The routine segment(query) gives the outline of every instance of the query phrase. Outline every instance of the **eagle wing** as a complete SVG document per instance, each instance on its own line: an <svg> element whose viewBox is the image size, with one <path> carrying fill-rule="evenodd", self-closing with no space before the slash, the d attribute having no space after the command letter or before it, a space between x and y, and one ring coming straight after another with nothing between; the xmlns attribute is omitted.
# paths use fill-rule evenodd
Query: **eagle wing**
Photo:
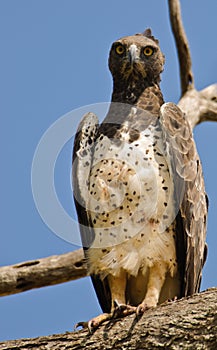
<svg viewBox="0 0 217 350"><path fill-rule="evenodd" d="M170 161L175 190L175 203L177 211L176 222L176 247L178 264L181 276L181 296L187 296L199 291L202 273L202 268L206 259L207 251L207 246L205 242L208 205L207 197L205 191L201 162L197 152L191 129L189 124L179 107L172 103L166 103L161 107L160 114L160 120L166 149L165 150Z"/></svg>
<svg viewBox="0 0 217 350"><path fill-rule="evenodd" d="M94 230L92 226L91 220L88 214L88 204L87 200L89 196L89 177L91 169L94 150L99 128L99 123L98 119L94 113L87 113L82 119L78 127L75 137L73 149L72 171L73 193L78 219L81 237L85 256L94 239ZM107 285L107 281L106 277L102 282L98 275L92 275L91 278L100 304L104 312L110 312L111 304L111 300L110 291Z"/></svg>
<svg viewBox="0 0 217 350"><path fill-rule="evenodd" d="M98 128L98 120L94 113L87 113L82 119L78 127L75 137L73 150L72 169L73 192L75 205L77 211L78 219L80 226L80 230L83 247L86 249L90 246L92 241L94 238L94 234L92 229L90 223L87 212L88 185L89 177L92 161L92 156L94 148L94 144L96 135Z"/></svg>

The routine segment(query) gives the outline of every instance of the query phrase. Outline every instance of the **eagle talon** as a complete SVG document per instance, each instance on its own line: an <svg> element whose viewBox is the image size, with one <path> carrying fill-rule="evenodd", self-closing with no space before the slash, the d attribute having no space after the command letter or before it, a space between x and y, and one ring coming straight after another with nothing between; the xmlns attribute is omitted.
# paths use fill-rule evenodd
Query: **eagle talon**
<svg viewBox="0 0 217 350"><path fill-rule="evenodd" d="M119 311L124 310L128 307L127 306L126 304L122 304L120 303L116 300L114 300L114 304L115 310L121 310Z"/></svg>
<svg viewBox="0 0 217 350"><path fill-rule="evenodd" d="M149 308L147 304L143 303L139 305L138 306L136 309L136 315L139 316L140 316L145 313L145 310L146 312Z"/></svg>
<svg viewBox="0 0 217 350"><path fill-rule="evenodd" d="M167 300L167 302L176 302L178 299L178 297L176 296L172 298Z"/></svg>
<svg viewBox="0 0 217 350"><path fill-rule="evenodd" d="M95 320L93 319L91 320L87 323L87 327L90 335L91 334L92 334L95 329L99 326L99 323L93 321Z"/></svg>
<svg viewBox="0 0 217 350"><path fill-rule="evenodd" d="M136 311L136 307L129 305L125 304L121 304L116 300L114 300L114 303L115 309L113 313L113 318L123 317L131 314L135 312Z"/></svg>
<svg viewBox="0 0 217 350"><path fill-rule="evenodd" d="M100 325L106 321L110 320L112 318L112 314L108 313L103 313L105 314L101 314L93 318L87 322L80 322L75 325L75 329L79 327L87 328L89 332L89 334L92 334Z"/></svg>
<svg viewBox="0 0 217 350"><path fill-rule="evenodd" d="M83 321L82 323L82 321L77 323L76 323L74 327L74 331L78 330L77 329L77 328L82 327L82 329L88 328L88 322Z"/></svg>

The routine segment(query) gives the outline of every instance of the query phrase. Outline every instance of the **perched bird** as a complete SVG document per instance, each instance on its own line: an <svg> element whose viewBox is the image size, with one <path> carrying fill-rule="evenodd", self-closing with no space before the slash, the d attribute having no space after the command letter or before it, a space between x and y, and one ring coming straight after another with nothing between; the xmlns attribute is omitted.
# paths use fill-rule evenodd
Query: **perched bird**
<svg viewBox="0 0 217 350"><path fill-rule="evenodd" d="M121 38L112 44L109 57L109 67L113 77L113 88L111 104L103 123L99 125L97 117L92 113L85 115L78 128L74 143L73 160L73 178L74 198L79 222L82 241L89 271L99 302L104 313L89 321L88 325L90 330L112 317L119 317L135 312L140 315L146 310L164 302L169 299L184 297L199 291L202 271L207 252L206 237L207 203L201 164L187 119L179 107L172 103L165 103L160 88L160 75L163 70L164 60L158 41L153 36L149 28L143 33Z"/></svg>

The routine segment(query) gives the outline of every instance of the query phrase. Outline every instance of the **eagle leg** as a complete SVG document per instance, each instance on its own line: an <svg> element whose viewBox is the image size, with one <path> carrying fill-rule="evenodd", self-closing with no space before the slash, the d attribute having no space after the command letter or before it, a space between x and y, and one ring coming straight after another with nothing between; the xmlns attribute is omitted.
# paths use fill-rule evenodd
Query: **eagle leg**
<svg viewBox="0 0 217 350"><path fill-rule="evenodd" d="M93 318L87 322L80 322L75 325L75 330L79 327L88 328L89 332L91 333L103 323L110 320L114 318L122 317L128 314L127 309L129 313L128 305L125 305L126 301L125 300L125 292L127 280L127 276L125 272L123 271L122 270L119 276L108 275L108 281L111 294L111 312L109 313L103 313Z"/></svg>
<svg viewBox="0 0 217 350"><path fill-rule="evenodd" d="M158 303L161 290L165 281L166 271L167 273L167 268L166 264L156 264L151 267L150 268L149 273L149 277L146 295L144 301L143 299L142 303L137 306L136 314L139 315L143 314L144 312L153 307L156 307Z"/></svg>
<svg viewBox="0 0 217 350"><path fill-rule="evenodd" d="M126 304L126 296L127 274L123 269L118 276L108 275L108 281L109 287L111 294L111 313L104 313L99 315L92 319L88 322L81 322L77 325L85 328L88 327L90 333L100 325L106 321L113 319L124 317L128 315L136 312L136 307Z"/></svg>
<svg viewBox="0 0 217 350"><path fill-rule="evenodd" d="M125 306L126 304L126 297L125 297L127 281L127 273L123 270L121 270L120 274L117 276L109 275L108 278L108 282L111 294L111 312L115 315L116 310L120 310L124 308L120 306Z"/></svg>
<svg viewBox="0 0 217 350"><path fill-rule="evenodd" d="M111 311L113 315L113 318L117 318L124 317L135 312L136 312L136 307L129 305L126 304L126 292L127 278L127 274L123 269L118 276L109 275L108 278L109 287L111 292L111 296L112 304Z"/></svg>

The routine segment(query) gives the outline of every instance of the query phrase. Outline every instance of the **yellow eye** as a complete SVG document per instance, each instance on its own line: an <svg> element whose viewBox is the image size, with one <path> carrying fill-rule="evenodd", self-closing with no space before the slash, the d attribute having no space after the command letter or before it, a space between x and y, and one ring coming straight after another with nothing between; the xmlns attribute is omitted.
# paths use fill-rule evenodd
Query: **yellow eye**
<svg viewBox="0 0 217 350"><path fill-rule="evenodd" d="M121 45L117 45L119 46L116 46L115 50L118 55L122 55L123 54L125 50L123 46Z"/></svg>
<svg viewBox="0 0 217 350"><path fill-rule="evenodd" d="M154 51L152 47L148 46L144 48L143 51L144 55L147 56L151 56L152 55Z"/></svg>

